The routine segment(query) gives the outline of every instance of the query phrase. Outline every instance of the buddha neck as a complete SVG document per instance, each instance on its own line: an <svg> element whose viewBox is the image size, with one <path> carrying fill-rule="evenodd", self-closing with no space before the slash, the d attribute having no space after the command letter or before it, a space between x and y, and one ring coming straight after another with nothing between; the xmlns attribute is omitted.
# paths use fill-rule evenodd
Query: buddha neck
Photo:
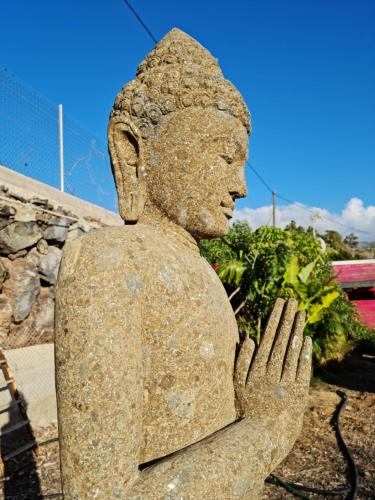
<svg viewBox="0 0 375 500"><path fill-rule="evenodd" d="M181 226L173 222L156 207L155 206L146 204L144 211L138 221L138 223L150 226L158 230L160 230L168 236L177 241L185 247L196 253L200 253L196 239L185 229Z"/></svg>

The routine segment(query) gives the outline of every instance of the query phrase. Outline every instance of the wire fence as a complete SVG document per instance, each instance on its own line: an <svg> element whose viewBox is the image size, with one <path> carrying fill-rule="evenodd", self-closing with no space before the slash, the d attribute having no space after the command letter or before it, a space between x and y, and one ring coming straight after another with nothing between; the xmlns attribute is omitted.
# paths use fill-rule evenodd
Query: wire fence
<svg viewBox="0 0 375 500"><path fill-rule="evenodd" d="M59 119L58 106L24 82L4 67L0 66L0 164L25 175L60 189L59 130ZM64 114L63 121L64 167L64 183L66 192L110 210L117 212L117 198L111 171L107 145L75 122L72 118Z"/></svg>

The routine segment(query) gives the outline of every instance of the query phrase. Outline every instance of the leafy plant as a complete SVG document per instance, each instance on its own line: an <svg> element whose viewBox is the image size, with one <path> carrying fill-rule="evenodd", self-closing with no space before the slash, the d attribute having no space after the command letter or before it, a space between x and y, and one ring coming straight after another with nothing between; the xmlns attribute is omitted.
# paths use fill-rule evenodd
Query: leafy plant
<svg viewBox="0 0 375 500"><path fill-rule="evenodd" d="M220 240L200 241L201 252L211 264L214 264L232 302L241 335L250 335L259 342L266 321L277 297L287 298L293 297L298 300L300 310L305 310L307 315L305 333L313 338L314 354L316 363L322 364L331 359L339 359L365 337L372 339L367 329L359 320L353 305L347 301L343 292L334 281L331 263L328 256L324 254L318 241L314 238L313 231L293 226L288 230L263 226L253 232L246 222L236 222L226 237ZM331 238L337 238L334 233Z"/></svg>
<svg viewBox="0 0 375 500"><path fill-rule="evenodd" d="M317 264L318 258L308 264L302 268L300 268L297 255L293 254L288 263L284 275L284 281L283 286L291 288L293 290L295 298L299 301L299 310L306 311L306 325L316 323L321 319L324 312L339 295L336 284L332 283L319 287L315 293L311 293L311 287L312 273Z"/></svg>

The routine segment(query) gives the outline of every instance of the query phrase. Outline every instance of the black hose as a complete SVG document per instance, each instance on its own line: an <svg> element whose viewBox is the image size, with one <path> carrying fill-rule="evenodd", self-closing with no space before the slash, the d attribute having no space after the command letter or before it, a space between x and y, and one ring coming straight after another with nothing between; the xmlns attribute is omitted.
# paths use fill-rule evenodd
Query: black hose
<svg viewBox="0 0 375 500"><path fill-rule="evenodd" d="M331 422L335 429L339 448L340 448L346 459L348 464L348 473L351 487L334 490L328 490L304 486L289 482L284 481L272 474L266 478L265 482L282 487L297 497L307 499L311 498L300 493L303 491L322 495L323 496L339 496L349 494L348 500L355 500L358 493L358 470L351 454L342 436L340 426L340 419L341 415L344 410L347 403L347 395L341 391L337 391L337 393L341 398Z"/></svg>
<svg viewBox="0 0 375 500"><path fill-rule="evenodd" d="M300 498L309 500L311 498L306 496L301 493L301 489L299 486L295 487L292 483L285 482L276 476L275 476L271 474L271 475L266 478L265 482L278 486L282 487L286 490L293 494L295 496Z"/></svg>
<svg viewBox="0 0 375 500"><path fill-rule="evenodd" d="M51 438L42 442L39 442L37 443L39 447L47 445L51 443L59 441L59 438L57 437L53 437L55 438Z"/></svg>
<svg viewBox="0 0 375 500"><path fill-rule="evenodd" d="M355 500L357 496L358 492L358 485L359 481L358 474L358 470L350 451L347 446L343 437L341 433L340 424L340 417L346 406L348 398L346 394L338 389L337 394L341 397L341 401L337 409L337 413L332 420L332 423L336 431L337 438L339 446L347 461L348 467L348 473L351 486L351 493L347 500Z"/></svg>
<svg viewBox="0 0 375 500"><path fill-rule="evenodd" d="M283 487L292 493L295 494L292 490L303 491L318 494L325 496L341 496L349 493L353 490L350 488L342 488L335 490L327 490L305 486L304 486L290 482L285 482L276 476L271 474L266 480L267 483L277 485ZM291 489L286 488L287 485ZM308 497L302 497L305 498L310 498Z"/></svg>

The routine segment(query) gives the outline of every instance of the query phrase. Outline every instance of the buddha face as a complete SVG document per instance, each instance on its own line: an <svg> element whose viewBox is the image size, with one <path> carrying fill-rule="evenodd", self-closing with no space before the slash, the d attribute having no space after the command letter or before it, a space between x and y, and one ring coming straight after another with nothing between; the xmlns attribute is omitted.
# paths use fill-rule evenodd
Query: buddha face
<svg viewBox="0 0 375 500"><path fill-rule="evenodd" d="M246 129L238 119L223 111L211 109L190 108L172 113L160 132L158 139L145 145L144 150L145 175L148 203L155 207L173 222L183 227L196 238L215 238L227 234L230 220L233 214L235 199L247 195L244 171L244 166L247 158L248 140Z"/></svg>

